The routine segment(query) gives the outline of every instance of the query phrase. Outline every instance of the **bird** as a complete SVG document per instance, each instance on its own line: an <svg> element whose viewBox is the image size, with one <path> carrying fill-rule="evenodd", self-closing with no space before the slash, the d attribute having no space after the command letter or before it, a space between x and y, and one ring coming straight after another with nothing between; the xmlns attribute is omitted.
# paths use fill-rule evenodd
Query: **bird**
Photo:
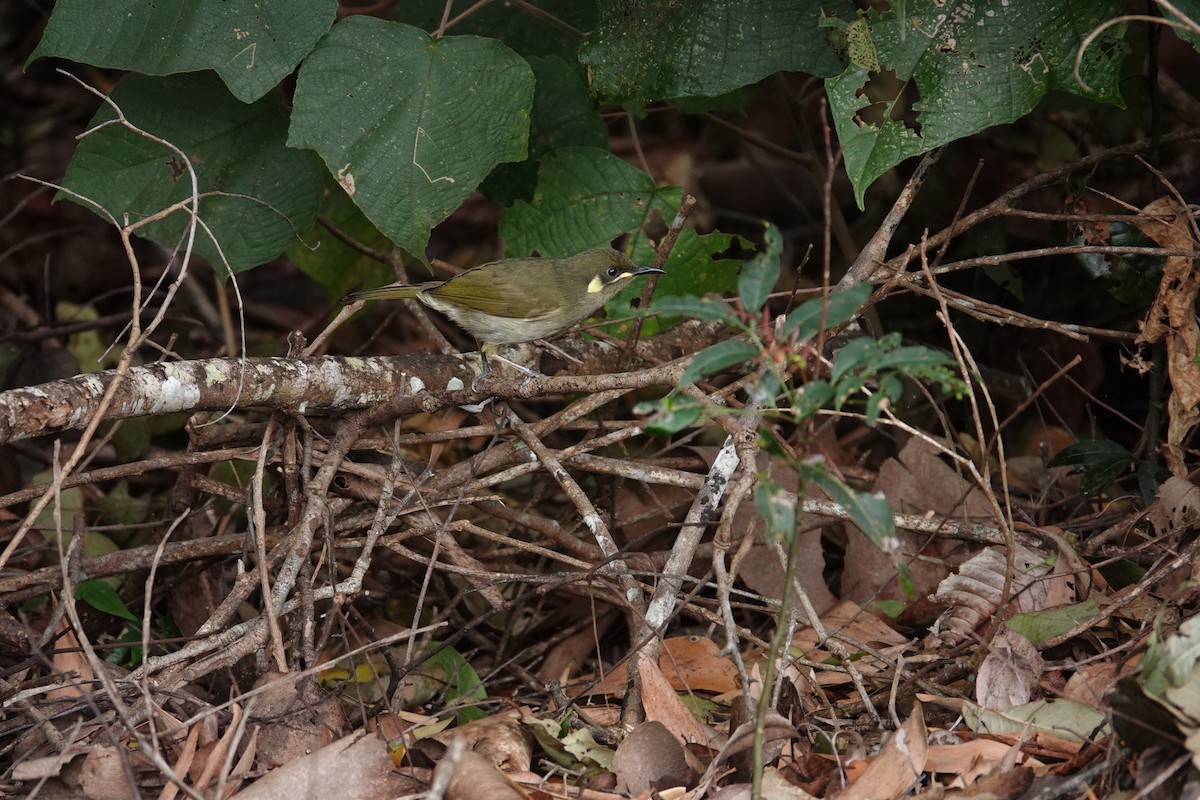
<svg viewBox="0 0 1200 800"><path fill-rule="evenodd" d="M594 248L567 258L531 257L503 259L476 266L446 280L409 284L393 284L354 293L346 297L346 303L387 299L415 299L448 317L476 340L481 354L482 370L472 387L491 371L487 355L495 355L499 346L527 342L550 337L583 322L611 299L636 276L665 273L658 267L640 266L614 248Z"/></svg>

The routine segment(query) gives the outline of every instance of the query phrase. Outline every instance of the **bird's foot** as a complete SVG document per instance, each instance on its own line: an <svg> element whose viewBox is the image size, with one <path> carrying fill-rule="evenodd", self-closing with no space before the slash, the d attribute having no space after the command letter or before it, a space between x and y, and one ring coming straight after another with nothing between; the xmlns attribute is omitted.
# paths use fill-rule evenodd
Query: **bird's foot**
<svg viewBox="0 0 1200 800"><path fill-rule="evenodd" d="M526 380L535 377L545 377L542 373L498 355L492 357L496 359L502 361L519 371L526 376Z"/></svg>

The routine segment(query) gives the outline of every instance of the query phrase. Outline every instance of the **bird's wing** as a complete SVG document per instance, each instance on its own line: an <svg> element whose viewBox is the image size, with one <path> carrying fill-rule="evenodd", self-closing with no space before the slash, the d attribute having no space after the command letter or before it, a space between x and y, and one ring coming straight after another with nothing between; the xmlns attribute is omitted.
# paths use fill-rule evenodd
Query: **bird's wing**
<svg viewBox="0 0 1200 800"><path fill-rule="evenodd" d="M429 290L427 294L441 301L500 317L516 319L535 319L552 312L557 307L551 299L543 298L542 303L534 303L529 297L517 296L517 292L497 292L486 273L470 270L439 286Z"/></svg>

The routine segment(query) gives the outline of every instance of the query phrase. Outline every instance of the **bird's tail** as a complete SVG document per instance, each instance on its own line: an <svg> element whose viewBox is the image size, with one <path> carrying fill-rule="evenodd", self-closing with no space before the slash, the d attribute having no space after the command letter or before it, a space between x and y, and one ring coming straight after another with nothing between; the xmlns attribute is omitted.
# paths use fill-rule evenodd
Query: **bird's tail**
<svg viewBox="0 0 1200 800"><path fill-rule="evenodd" d="M368 301L384 299L406 299L415 298L426 286L422 284L393 284L353 293L347 296L343 302L347 304L358 301Z"/></svg>

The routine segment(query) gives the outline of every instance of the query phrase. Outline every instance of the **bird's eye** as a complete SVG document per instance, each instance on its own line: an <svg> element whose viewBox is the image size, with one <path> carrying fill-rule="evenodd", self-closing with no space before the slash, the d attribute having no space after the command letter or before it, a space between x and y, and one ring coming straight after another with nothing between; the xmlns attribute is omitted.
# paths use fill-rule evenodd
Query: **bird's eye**
<svg viewBox="0 0 1200 800"><path fill-rule="evenodd" d="M615 267L610 267L607 271L607 275L610 279L614 279L619 275L619 270Z"/></svg>

